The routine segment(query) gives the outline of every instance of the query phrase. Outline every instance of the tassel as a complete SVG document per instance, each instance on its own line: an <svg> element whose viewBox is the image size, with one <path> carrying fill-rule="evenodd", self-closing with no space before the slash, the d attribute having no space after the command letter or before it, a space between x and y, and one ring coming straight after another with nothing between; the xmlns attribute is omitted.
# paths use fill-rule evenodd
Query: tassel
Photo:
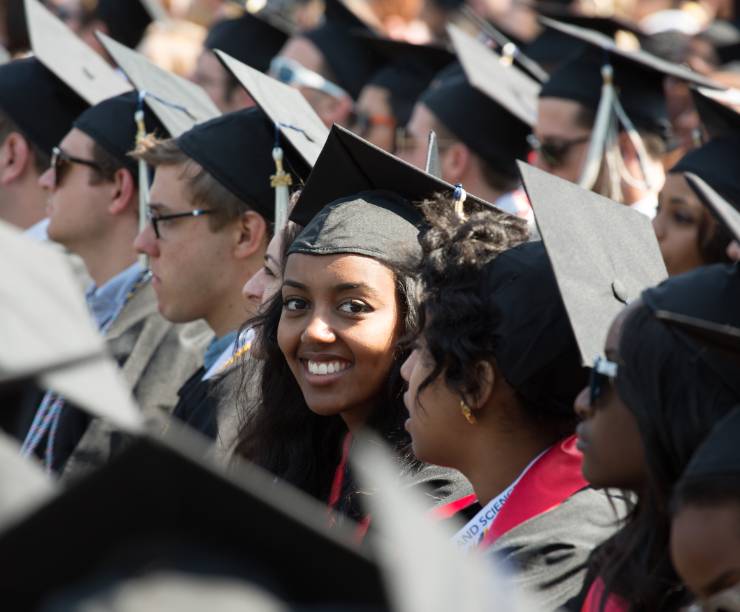
<svg viewBox="0 0 740 612"><path fill-rule="evenodd" d="M648 155L643 141L634 125L627 115L618 98L615 98L614 106L617 117L622 125L636 151L640 168L644 181L643 185L636 184L635 179L625 170L623 174L626 181L634 186L643 187L647 190L651 191L657 186L653 184L652 178L649 171L648 159Z"/></svg>
<svg viewBox="0 0 740 612"><path fill-rule="evenodd" d="M140 159L138 162L138 182L139 204L139 232L143 231L146 227L147 223L147 215L149 203L149 182L148 168L146 162ZM145 123L144 102L146 95L145 90L139 93L138 105L135 114L135 120L137 127L136 142L137 148L142 146L147 135ZM139 255L139 261L143 268L148 268L148 257L144 254Z"/></svg>
<svg viewBox="0 0 740 612"><path fill-rule="evenodd" d="M275 235L284 229L287 224L290 195L289 188L292 184L292 178L290 174L285 171L283 162L284 158L284 153L279 142L279 127L276 125L276 134L275 145L272 151L272 155L276 166L276 173L271 176L271 185L275 190L274 231Z"/></svg>
<svg viewBox="0 0 740 612"><path fill-rule="evenodd" d="M439 159L439 152L436 134L433 130L430 130L428 138L428 143L426 163L425 168L427 173L437 178L441 178L441 171Z"/></svg>
<svg viewBox="0 0 740 612"><path fill-rule="evenodd" d="M467 197L466 192L461 184L457 184L454 191L453 196L453 204L455 213L462 219L464 219L464 203Z"/></svg>
<svg viewBox="0 0 740 612"><path fill-rule="evenodd" d="M588 152L582 173L577 184L586 189L592 189L598 178L601 169L605 148L610 132L613 128L614 101L616 97L613 81L613 70L611 65L605 64L602 68L602 77L603 81L601 97L597 111Z"/></svg>

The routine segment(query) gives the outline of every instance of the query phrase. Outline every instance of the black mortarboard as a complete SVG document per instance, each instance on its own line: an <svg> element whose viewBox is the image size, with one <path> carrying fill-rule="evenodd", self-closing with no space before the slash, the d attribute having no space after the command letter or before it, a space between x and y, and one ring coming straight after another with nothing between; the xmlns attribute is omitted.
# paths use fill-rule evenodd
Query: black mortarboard
<svg viewBox="0 0 740 612"><path fill-rule="evenodd" d="M29 32L33 51L38 60L89 104L93 105L106 99L131 90L131 86L99 55L80 39L62 22L51 13L37 0L25 0Z"/></svg>
<svg viewBox="0 0 740 612"><path fill-rule="evenodd" d="M688 172L686 178L690 186L705 205L709 207L733 236L735 240L740 241L740 212L737 207L740 205L740 200L736 200L732 203L727 201L699 176Z"/></svg>
<svg viewBox="0 0 740 612"><path fill-rule="evenodd" d="M204 43L205 48L213 50L219 49L238 60L262 72L267 72L271 61L280 51L289 37L289 33L277 27L268 21L250 13L246 12L242 16L232 19L221 20L211 27Z"/></svg>
<svg viewBox="0 0 740 612"><path fill-rule="evenodd" d="M139 95L135 92L129 92L106 100L92 107L80 115L72 125L90 136L93 140L137 176L137 162L128 154L136 148L137 126L135 119L135 114L140 105ZM143 105L146 129L148 134L153 134L163 137L167 134L166 129L151 110Z"/></svg>
<svg viewBox="0 0 740 612"><path fill-rule="evenodd" d="M533 208L538 227L554 269L558 284L581 354L583 365L591 366L596 356L602 354L609 326L617 313L628 303L638 298L642 290L661 281L667 274L650 220L638 212L520 161L519 166L523 184Z"/></svg>
<svg viewBox="0 0 740 612"><path fill-rule="evenodd" d="M335 124L292 212L290 219L304 227L329 203L361 192L379 190L391 192L410 202L417 202L440 192L452 195L455 187L417 168L379 148L340 126ZM494 208L493 206L469 194L466 201L476 206Z"/></svg>
<svg viewBox="0 0 740 612"><path fill-rule="evenodd" d="M683 482L699 480L719 476L737 476L740 472L740 448L737 443L740 438L740 407L737 407L719 421L713 428L711 432L694 454L682 477Z"/></svg>
<svg viewBox="0 0 740 612"><path fill-rule="evenodd" d="M660 310L654 313L657 318L689 334L699 343L728 352L736 359L740 359L740 328L715 323L701 319L668 311Z"/></svg>
<svg viewBox="0 0 740 612"><path fill-rule="evenodd" d="M666 311L704 320L710 323L740 327L740 267L735 264L716 264L698 268L687 273L672 277L655 287L645 290L641 296L642 300L653 312ZM725 354L705 347L688 336L687 341L694 347L699 357L736 393L740 393L740 380L737 364L727 359Z"/></svg>
<svg viewBox="0 0 740 612"><path fill-rule="evenodd" d="M701 178L724 199L736 207L740 207L740 153L740 133L731 138L715 138L698 148L690 151L671 168L670 173L691 173Z"/></svg>
<svg viewBox="0 0 740 612"><path fill-rule="evenodd" d="M501 173L516 177L516 160L526 158L529 148L526 139L536 118L538 84L515 67L502 64L497 54L460 30L451 26L449 31L466 76L452 75L443 79L436 85L432 85L420 99L442 124L475 153Z"/></svg>
<svg viewBox="0 0 740 612"><path fill-rule="evenodd" d="M340 526L328 529L325 507L252 465L236 464L227 476L203 461L205 445L172 425L166 439L137 438L107 465L66 490L0 537L0 557L4 570L0 579L0 596L10 609L36 609L40 602L52 600L71 585L84 586L89 593L131 577L159 570L183 571L196 575L233 575L246 581L256 580L293 605L332 604L338 609L359 605L387 607L385 591L378 567L365 553L352 545L351 533ZM42 557L27 554L28 550L44 550Z"/></svg>
<svg viewBox="0 0 740 612"><path fill-rule="evenodd" d="M298 90L256 70L220 51L216 51L216 55L246 90L255 102L279 130L282 137L286 139L300 155L306 164L313 167L329 134L328 129L305 98Z"/></svg>
<svg viewBox="0 0 740 612"><path fill-rule="evenodd" d="M275 130L272 122L261 109L251 108L227 114L196 126L178 137L177 144L184 153L202 167L235 196L269 220L274 220L275 197L270 178L275 172L275 163L272 156L272 150L275 143ZM305 177L309 170L300 157L287 147L284 153L288 159L287 167L300 177Z"/></svg>
<svg viewBox="0 0 740 612"><path fill-rule="evenodd" d="M57 145L71 128L73 120L87 107L87 103L55 76L36 58L17 59L0 66L0 109L21 131L31 142L50 156L52 148Z"/></svg>
<svg viewBox="0 0 740 612"><path fill-rule="evenodd" d="M104 23L111 38L130 48L134 48L140 43L146 29L153 20L153 16L149 6L156 0L98 0L94 10L94 15Z"/></svg>
<svg viewBox="0 0 740 612"><path fill-rule="evenodd" d="M701 122L710 138L718 138L728 136L740 136L740 114L727 104L723 103L716 95L712 95L711 91L703 88L691 88L692 98L696 109L699 114Z"/></svg>
<svg viewBox="0 0 740 612"><path fill-rule="evenodd" d="M206 92L197 84L165 70L151 62L141 54L117 42L104 34L97 34L101 43L138 91L145 93L145 103L157 116L172 137L176 137L197 124L219 116L220 112Z"/></svg>

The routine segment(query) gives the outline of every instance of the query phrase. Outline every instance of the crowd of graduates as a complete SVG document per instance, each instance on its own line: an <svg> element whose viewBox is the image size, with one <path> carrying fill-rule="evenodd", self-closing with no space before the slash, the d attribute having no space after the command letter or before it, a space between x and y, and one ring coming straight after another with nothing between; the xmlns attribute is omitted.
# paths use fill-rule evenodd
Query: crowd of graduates
<svg viewBox="0 0 740 612"><path fill-rule="evenodd" d="M342 0L6 0L0 11L0 272L6 278L0 306L0 597L6 610L308 610L670 612L740 612L740 146L740 4L728 1Z"/></svg>

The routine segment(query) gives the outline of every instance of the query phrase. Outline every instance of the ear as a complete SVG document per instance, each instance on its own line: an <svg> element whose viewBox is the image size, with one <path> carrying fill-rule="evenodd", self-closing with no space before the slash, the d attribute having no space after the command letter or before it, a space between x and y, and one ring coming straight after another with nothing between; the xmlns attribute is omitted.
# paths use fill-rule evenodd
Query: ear
<svg viewBox="0 0 740 612"><path fill-rule="evenodd" d="M496 371L492 363L488 361L479 361L475 367L475 373L476 377L479 382L479 392L475 398L469 398L471 401L467 404L474 410L481 409L489 400L494 390L497 379Z"/></svg>
<svg viewBox="0 0 740 612"><path fill-rule="evenodd" d="M20 134L16 132L11 132L6 138L0 151L0 185L6 186L16 181L23 176L33 163L33 153L26 139Z"/></svg>
<svg viewBox="0 0 740 612"><path fill-rule="evenodd" d="M254 211L247 211L238 219L237 232L237 240L234 251L234 256L238 259L246 259L257 253L261 256L267 244L267 223L263 216Z"/></svg>
<svg viewBox="0 0 740 612"><path fill-rule="evenodd" d="M461 182L466 175L470 164L472 160L472 153L462 142L457 142L452 145L442 154L440 159L442 176L446 178L447 182L454 184Z"/></svg>
<svg viewBox="0 0 740 612"><path fill-rule="evenodd" d="M133 176L130 170L123 168L119 168L115 173L112 185L112 200L108 208L110 215L120 215L132 210L138 212L137 186Z"/></svg>

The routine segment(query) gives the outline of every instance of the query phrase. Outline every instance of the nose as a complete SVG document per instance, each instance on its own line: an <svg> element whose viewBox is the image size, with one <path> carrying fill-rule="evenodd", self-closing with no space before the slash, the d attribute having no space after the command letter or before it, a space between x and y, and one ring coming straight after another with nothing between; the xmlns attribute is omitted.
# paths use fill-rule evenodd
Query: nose
<svg viewBox="0 0 740 612"><path fill-rule="evenodd" d="M265 273L263 268L261 268L245 283L242 289L242 295L246 301L255 303L256 304L261 304L264 294L265 285L264 281Z"/></svg>
<svg viewBox="0 0 740 612"><path fill-rule="evenodd" d="M332 328L321 314L314 311L313 315L309 321L301 336L301 342L308 343L312 342L326 344L332 343L336 341L336 336Z"/></svg>
<svg viewBox="0 0 740 612"><path fill-rule="evenodd" d="M150 223L147 223L134 240L134 247L138 253L146 255L150 257L159 257L159 244L152 227Z"/></svg>
<svg viewBox="0 0 740 612"><path fill-rule="evenodd" d="M38 183L41 188L47 191L52 191L55 186L54 169L50 167L41 174L38 180Z"/></svg>
<svg viewBox="0 0 740 612"><path fill-rule="evenodd" d="M410 380L413 370L415 360L416 356L416 350L414 350L408 357L404 362L401 367L400 372L403 379L408 383Z"/></svg>
<svg viewBox="0 0 740 612"><path fill-rule="evenodd" d="M585 420L591 416L590 395L590 391L589 387L585 387L576 397L574 401L574 410L576 414L580 419Z"/></svg>

